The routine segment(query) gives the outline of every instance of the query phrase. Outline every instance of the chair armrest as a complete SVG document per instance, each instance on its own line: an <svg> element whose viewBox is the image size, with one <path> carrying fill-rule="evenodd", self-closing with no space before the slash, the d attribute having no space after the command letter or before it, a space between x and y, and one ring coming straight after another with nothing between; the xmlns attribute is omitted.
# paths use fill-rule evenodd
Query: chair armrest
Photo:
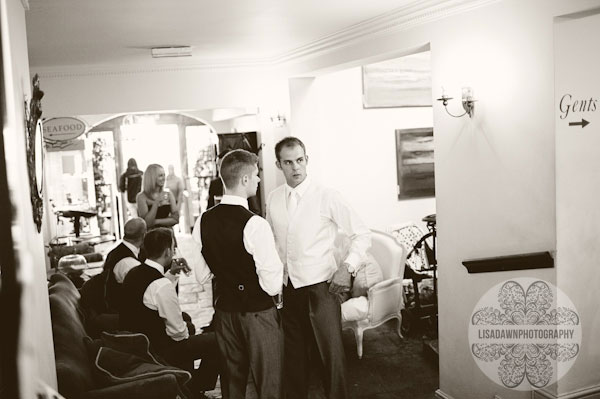
<svg viewBox="0 0 600 399"><path fill-rule="evenodd" d="M385 280L372 286L369 290L367 295L369 304L368 317L371 324L377 324L380 322L384 321L392 315L399 314L404 307L403 290L403 281L402 277L396 277L396 278Z"/></svg>
<svg viewBox="0 0 600 399"><path fill-rule="evenodd" d="M133 398L156 399L171 398L175 399L178 395L183 396L178 384L175 375L167 374L143 379L93 390L87 392L82 395L82 399L113 399L120 398L124 399Z"/></svg>

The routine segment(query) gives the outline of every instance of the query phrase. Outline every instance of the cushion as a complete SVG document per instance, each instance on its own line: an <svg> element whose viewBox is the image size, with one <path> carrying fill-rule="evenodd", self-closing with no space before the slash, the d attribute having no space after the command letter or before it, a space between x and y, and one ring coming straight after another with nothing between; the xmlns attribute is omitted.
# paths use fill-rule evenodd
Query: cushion
<svg viewBox="0 0 600 399"><path fill-rule="evenodd" d="M351 291L352 297L358 297L367 295L368 289L379 282L383 281L383 274L379 265L375 259L371 254L367 253L366 261L360 265L355 277Z"/></svg>
<svg viewBox="0 0 600 399"><path fill-rule="evenodd" d="M352 298L346 301L341 304L342 321L349 321L362 320L367 318L369 304L366 296L361 296L360 297Z"/></svg>
<svg viewBox="0 0 600 399"><path fill-rule="evenodd" d="M144 334L136 333L119 333L113 334L104 332L101 339L92 341L91 339L87 339L88 348L92 354L95 352L93 359L94 372L98 382L102 386L110 386L157 376L169 374L175 376L181 387L192 378L187 371L168 365L150 352L148 339Z"/></svg>

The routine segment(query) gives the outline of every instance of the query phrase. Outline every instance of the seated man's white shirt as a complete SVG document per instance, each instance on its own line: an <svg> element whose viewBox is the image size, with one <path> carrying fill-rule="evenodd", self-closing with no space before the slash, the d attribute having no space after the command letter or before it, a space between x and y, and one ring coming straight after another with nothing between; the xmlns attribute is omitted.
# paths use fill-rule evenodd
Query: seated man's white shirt
<svg viewBox="0 0 600 399"><path fill-rule="evenodd" d="M267 204L267 219L273 228L279 255L286 269L285 282L288 276L294 287L298 288L319 283L331 279L337 268L333 250L336 235L340 229L350 237L350 246L343 263L347 263L355 272L361 262L364 253L370 248L371 242L370 231L360 218L335 190L321 186L307 177L303 182L294 188L284 184L270 193ZM293 215L289 215L287 208L287 198L292 191L299 197L297 207Z"/></svg>
<svg viewBox="0 0 600 399"><path fill-rule="evenodd" d="M180 341L189 337L187 326L183 319L181 310L175 288L175 284L178 280L178 276L164 271L164 267L157 262L147 259L145 262L147 266L153 267L166 277L155 280L149 285L144 293L143 300L144 305L150 309L158 311L159 315L165 322L165 330L168 336L175 341Z"/></svg>
<svg viewBox="0 0 600 399"><path fill-rule="evenodd" d="M244 228L243 233L243 241L246 251L253 257L260 286L268 295L273 296L281 292L283 280L283 266L277 252L273 235L271 228L267 221L258 215L254 215L249 219ZM200 264L196 266L195 273L197 281L201 284L205 283L214 276L201 253L200 260ZM220 203L226 205L239 205L249 210L247 199L241 197L229 195L224 195ZM199 246L200 251L202 250L201 227L200 228L201 216L196 221L193 229L192 236L194 240Z"/></svg>
<svg viewBox="0 0 600 399"><path fill-rule="evenodd" d="M136 258L128 257L124 258L117 262L113 269L116 281L120 284L122 284L126 275L132 268L137 266L141 264L137 258L139 255L139 248L127 241L123 240L122 243L123 244L132 251Z"/></svg>

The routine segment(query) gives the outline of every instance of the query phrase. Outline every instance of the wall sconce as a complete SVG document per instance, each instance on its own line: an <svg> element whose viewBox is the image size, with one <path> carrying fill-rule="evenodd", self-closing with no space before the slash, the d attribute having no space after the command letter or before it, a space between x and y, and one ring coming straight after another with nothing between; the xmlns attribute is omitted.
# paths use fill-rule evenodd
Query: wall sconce
<svg viewBox="0 0 600 399"><path fill-rule="evenodd" d="M272 124L276 126L277 127L282 127L286 125L286 116L279 113L276 115L274 115L269 118Z"/></svg>
<svg viewBox="0 0 600 399"><path fill-rule="evenodd" d="M470 87L462 87L462 104L465 111L462 115L455 115L449 112L447 108L448 102L454 98L448 97L442 86L442 96L436 100L441 101L447 113L451 116L457 118L467 115L472 118L474 114L474 102L476 101L473 96L473 89Z"/></svg>

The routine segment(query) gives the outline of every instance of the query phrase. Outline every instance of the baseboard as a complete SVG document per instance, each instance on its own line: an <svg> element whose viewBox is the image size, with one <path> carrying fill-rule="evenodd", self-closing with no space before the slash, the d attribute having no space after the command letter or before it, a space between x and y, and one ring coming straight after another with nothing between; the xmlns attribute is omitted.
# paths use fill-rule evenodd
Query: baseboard
<svg viewBox="0 0 600 399"><path fill-rule="evenodd" d="M453 397L445 393L440 389L437 389L435 392L435 399L454 399Z"/></svg>
<svg viewBox="0 0 600 399"><path fill-rule="evenodd" d="M594 386L579 390L561 394L557 395L553 393L549 392L545 390L537 390L532 392L532 399L600 399L600 385Z"/></svg>

